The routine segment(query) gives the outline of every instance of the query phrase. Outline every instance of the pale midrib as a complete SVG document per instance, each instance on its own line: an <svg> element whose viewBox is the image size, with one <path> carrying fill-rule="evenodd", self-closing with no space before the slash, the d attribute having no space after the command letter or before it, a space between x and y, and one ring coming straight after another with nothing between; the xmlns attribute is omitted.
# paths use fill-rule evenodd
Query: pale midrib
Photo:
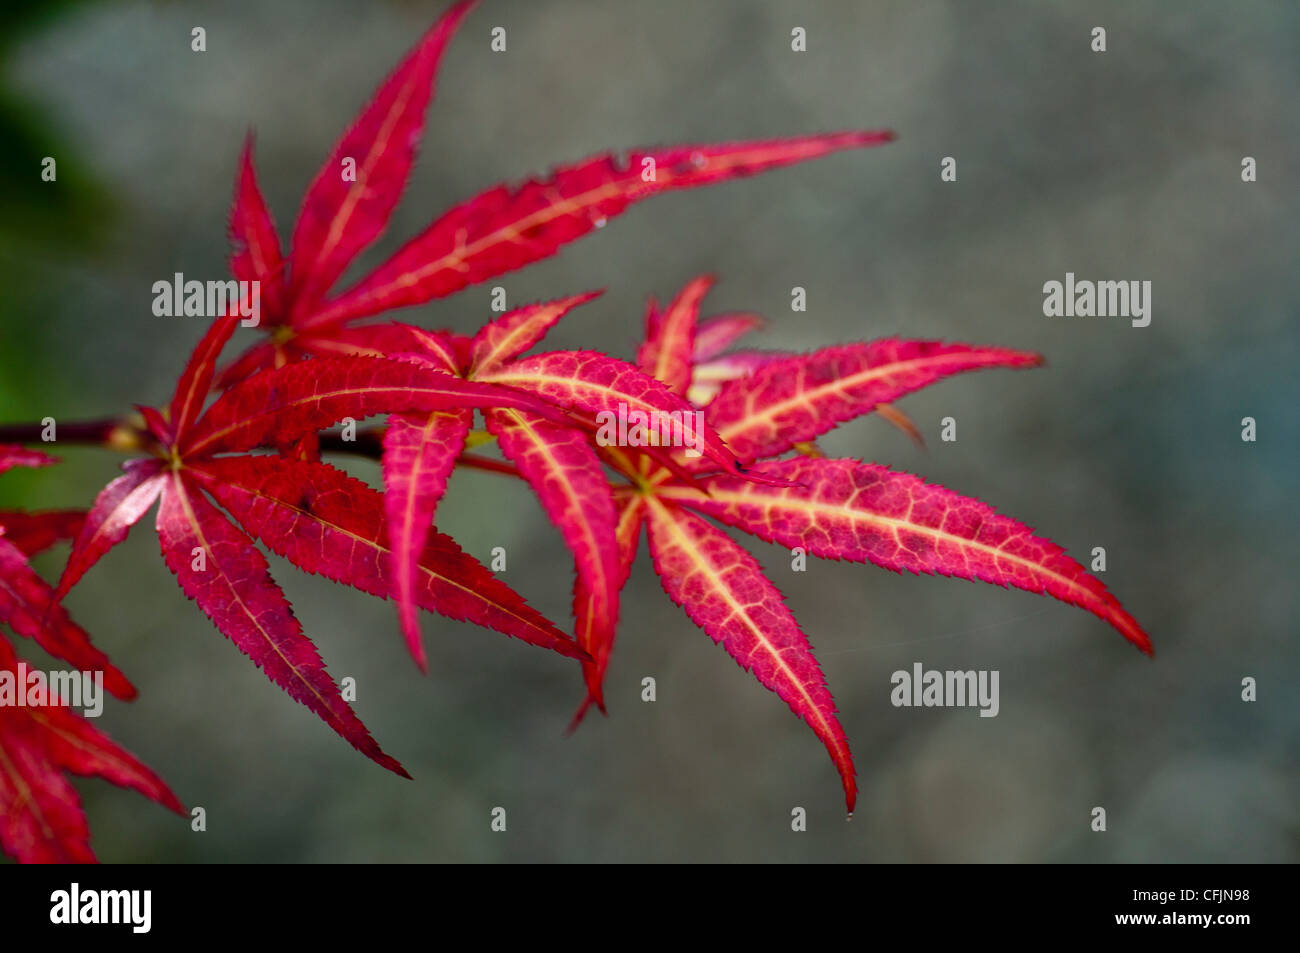
<svg viewBox="0 0 1300 953"><path fill-rule="evenodd" d="M643 500L635 499L626 506L620 516L616 528L616 539L619 544L621 560L625 555L628 543L625 539L625 534L629 534L635 529L639 529L639 521L642 516ZM633 524L631 528L625 528L629 522ZM636 553L632 553L633 561Z"/></svg>
<svg viewBox="0 0 1300 953"><path fill-rule="evenodd" d="M754 428L791 409L798 408L829 394L870 383L878 379L920 368L953 363L971 363L972 357L968 352L934 357L916 358L877 366L850 377L839 379L810 391L802 391L793 397L767 406L760 412L748 414L734 424L719 431L724 440L729 440L737 434ZM977 367L986 365L975 361ZM991 366L1001 366L995 362Z"/></svg>
<svg viewBox="0 0 1300 953"><path fill-rule="evenodd" d="M515 341L529 336L534 330L537 324L548 321L553 312L554 308L548 308L523 321L507 332L478 363L475 371L479 374L488 373L502 364L522 349L513 349Z"/></svg>
<svg viewBox="0 0 1300 953"><path fill-rule="evenodd" d="M400 539L405 540L414 522L414 510L419 488L419 478L424 471L423 462L424 457L423 449L434 429L440 412L431 412L427 418L421 433L420 445L415 449L413 466L408 476L408 491L406 495ZM412 596L411 587L412 578L406 569L410 561L406 558L396 561L393 569L397 577L400 598L404 602ZM409 556L409 547L403 544L404 555Z"/></svg>
<svg viewBox="0 0 1300 953"><path fill-rule="evenodd" d="M242 490L252 496L305 518L315 521L378 552L391 555L391 549L383 547L374 541L351 531L314 513L309 513L278 498L267 495L254 488L232 480L227 480L225 485ZM463 585L420 564L419 568L422 573L433 579L438 579L490 605L496 609L519 621L530 629L541 631L535 623L518 615L514 611L487 597L477 590Z"/></svg>
<svg viewBox="0 0 1300 953"><path fill-rule="evenodd" d="M606 385L597 384L581 378L558 376L550 374L532 373L513 373L505 372L488 374L485 378L478 378L482 382L492 383L510 386L552 384L568 388L572 393L584 390L597 394L613 396L636 409L660 410L654 404L643 398L634 396ZM681 412L687 412L689 408L676 408Z"/></svg>
<svg viewBox="0 0 1300 953"><path fill-rule="evenodd" d="M838 748L842 747L830 724L800 678L787 665L782 654L775 649L760 628L753 623L746 609L733 598L730 589L713 570L712 565L699 552L690 536L684 532L662 504L652 497L647 497L647 504L661 524L666 526L682 548L694 555L693 562L702 568L713 584L713 590L722 593L727 602L740 617L785 674L788 682L794 685L806 702L808 708L815 716L825 733L825 737Z"/></svg>
<svg viewBox="0 0 1300 953"><path fill-rule="evenodd" d="M320 703L322 710L328 714L330 720L336 721L337 717L327 704L325 699L280 649L276 642L247 604L230 578L217 562L215 553L209 544L189 500L188 494L183 487L180 476L173 477L175 490L192 529L206 553L227 583L227 587L246 616L262 635L266 642L294 676Z"/></svg>
<svg viewBox="0 0 1300 953"><path fill-rule="evenodd" d="M346 293L313 320L308 327L328 323L334 319L331 313L345 307L350 310L391 293L396 289L414 286L431 275L447 270L456 269L485 249L501 243L512 242L521 232L559 217L576 214L605 199L603 193L617 194L619 189L606 185L561 201L501 227L466 245L460 245L453 251L420 268L406 272L360 294ZM380 271L395 259L391 259L375 271Z"/></svg>
<svg viewBox="0 0 1300 953"><path fill-rule="evenodd" d="M19 807L23 804L30 805L33 813L36 817L46 840L53 840L54 835L52 826L47 820L39 802L33 795L31 787L17 767L10 759L2 746L0 746L0 767L13 781L18 793Z"/></svg>
<svg viewBox="0 0 1300 953"><path fill-rule="evenodd" d="M517 411L510 410L506 412L514 417L519 427L527 432L528 438L547 460L553 472L564 474L564 469L530 423ZM584 519L578 521L582 528L582 532L592 553L598 555L600 548L592 532L590 522ZM565 478L560 481L565 495L572 507L583 513L582 500L575 495L569 480ZM608 587L608 576L602 560L598 558L593 560L599 568L599 580L602 592Z"/></svg>
<svg viewBox="0 0 1300 953"><path fill-rule="evenodd" d="M356 207L367 190L369 179L379 159L386 150L395 125L403 112L416 84L408 81L401 89L391 108L387 113L362 166L362 173L349 189L341 206L332 220L325 241L306 270L309 281L316 268L331 255L339 243Z"/></svg>
<svg viewBox="0 0 1300 953"><path fill-rule="evenodd" d="M312 322L311 327L334 320L330 312L346 308L350 310L399 288L410 287L439 272L456 268L485 249L497 244L512 241L523 231L557 218L578 213L610 196L621 195L624 190L617 181L603 185L515 220L415 270L406 272L359 294L346 293ZM719 164L715 167L724 170L736 165L745 165L745 154L729 157L714 157L711 161ZM665 181L658 182L651 192L663 191L675 185L672 175ZM811 157L800 155L794 158L785 157L786 165ZM395 259L391 259L376 271L381 271ZM816 151L812 157L824 154Z"/></svg>
<svg viewBox="0 0 1300 953"><path fill-rule="evenodd" d="M236 423L205 435L198 441L187 448L187 456L201 455L208 447L218 443L231 434L253 427L256 422L314 402L336 398L397 391L408 393L413 392L429 395L442 394L455 396L457 392L415 385L376 385L363 387L356 387L307 395L289 402L244 418Z"/></svg>
<svg viewBox="0 0 1300 953"><path fill-rule="evenodd" d="M195 374L188 379L185 395L177 408L176 419L170 422L175 432L188 426L192 419L198 417L198 410L194 409L196 400L200 405L207 395L206 387L203 394L197 394L200 374ZM204 355L203 362L204 367L214 364L221 349L229 339L227 335L222 338L216 353L211 353L214 347L209 343L207 349L208 353ZM217 320L222 321L227 320L231 317L227 315Z"/></svg>
<svg viewBox="0 0 1300 953"><path fill-rule="evenodd" d="M800 501L789 505L790 509L800 512L812 511L843 519L884 525L893 531L897 540L897 533L900 528L937 541L944 540L987 553L997 560L1007 560L1063 583L1067 587L1091 598L1083 601L1097 600L1097 595L1076 582L1037 563L994 547L929 527L886 516L809 501ZM763 508L781 504L780 501L758 501L745 495L711 488L708 500ZM656 492L667 497L676 499L689 506L698 501L698 497L691 496L689 491L677 492L671 487L662 487Z"/></svg>
<svg viewBox="0 0 1300 953"><path fill-rule="evenodd" d="M127 774L134 773L133 767L115 753L88 744L78 737L63 730L52 723L42 715L29 710L29 716L38 722L47 730L56 735L67 744L83 752L105 760L115 766L117 770Z"/></svg>

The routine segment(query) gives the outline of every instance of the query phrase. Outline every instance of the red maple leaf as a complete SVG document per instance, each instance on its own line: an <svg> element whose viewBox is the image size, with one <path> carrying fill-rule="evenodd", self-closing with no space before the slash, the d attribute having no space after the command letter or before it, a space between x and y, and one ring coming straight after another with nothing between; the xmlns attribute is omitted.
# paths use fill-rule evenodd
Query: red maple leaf
<svg viewBox="0 0 1300 953"><path fill-rule="evenodd" d="M85 517L80 511L57 511L50 513L30 513L0 510L0 623L18 635L32 640L48 653L84 671L103 671L106 689L116 697L126 700L135 698L136 690L126 678L90 640L89 636L56 601L54 590L28 565L28 558L47 548L59 539L69 538L76 533ZM55 459L42 453L0 443L0 474L15 466L41 467L57 463Z"/></svg>
<svg viewBox="0 0 1300 953"><path fill-rule="evenodd" d="M264 371L231 388L203 412L218 355L239 320L234 312L216 321L196 348L166 412L142 407L151 456L124 464L125 474L104 488L89 512L57 589L60 597L160 499L156 525L164 559L184 591L231 641L276 683L374 761L405 777L401 764L382 751L340 693L253 542L253 537L301 568L386 599L390 591L390 553L380 493L325 463L248 453L261 447L290 445L348 416L362 418L383 410L433 411L465 407L516 407L554 413L531 397L396 361L364 357L333 358ZM422 608L480 624L576 658L583 654L574 643L449 538L435 533L419 554L412 597ZM209 495L228 511L234 523L211 502Z"/></svg>
<svg viewBox="0 0 1300 953"><path fill-rule="evenodd" d="M174 795L154 774L56 698L29 707L26 695L26 677L8 640L0 634L0 677L15 691L15 697L0 703L0 849L22 862L94 862L89 843L89 829L77 794L63 773L101 777L123 787L129 787L181 814L184 810ZM75 510L30 514L0 511L0 625L37 642L44 650L86 672L102 672L105 687L118 698L133 698L136 690L90 641L88 636L53 599L54 591L27 565L27 557L76 532L83 515ZM45 454L0 444L0 473L14 466L43 466L56 462Z"/></svg>
<svg viewBox="0 0 1300 953"><path fill-rule="evenodd" d="M524 307L491 322L470 339L407 327L390 345L449 374L529 392L575 414L572 425L533 419L520 409L488 411L488 429L534 491L576 558L575 636L591 660L584 662L588 691L574 724L592 702L603 708L602 684L617 626L619 591L627 580L642 522L647 524L654 563L668 593L698 625L815 729L841 773L850 812L857 794L847 743L812 649L777 589L745 550L691 510L773 542L826 558L870 562L895 570L958 576L1050 595L1098 614L1147 653L1150 640L1101 583L1054 544L983 503L876 465L824 458L811 442L848 419L882 410L907 432L913 428L891 402L953 374L985 368L1029 368L1042 363L1036 353L934 341L889 339L798 354L755 351L718 355L760 322L751 315L730 315L708 322L699 341L698 308L713 279L692 281L662 313L652 301L637 367L591 352L552 352L520 357L585 296ZM403 424L398 436L407 453L384 457L391 531L418 539L470 432L468 415L450 424L436 414ZM701 375L713 386L703 395L705 454L665 458L663 447L603 447L582 424L602 411L675 413L694 409L680 396L698 392ZM433 475L421 489L412 467ZM606 463L625 479L607 482ZM800 456L772 460L793 450Z"/></svg>
<svg viewBox="0 0 1300 953"><path fill-rule="evenodd" d="M593 352L553 352L521 359L565 313L594 297L590 294L519 308L489 323L470 340L407 327L409 355L443 372L529 394L573 415L570 421L548 419L525 408L495 408L486 413L486 427L518 474L528 481L574 555L577 573L574 601L577 643L588 655L612 641L622 580L618 575L617 520L600 456L591 439L598 415L629 406L644 410L690 411L689 404L633 365ZM407 561L398 563L396 590L407 638L413 649L419 646L407 580L414 571L413 554L419 551L449 473L464 450L470 426L470 412L435 412L422 419L391 417L384 435L383 464L390 534ZM735 461L715 435L706 441L706 450L721 468L735 472ZM600 685L603 668L594 658L585 665L591 699L603 707ZM673 466L662 454L656 462Z"/></svg>
<svg viewBox="0 0 1300 953"><path fill-rule="evenodd" d="M376 341L349 323L394 309L415 306L556 254L563 246L598 229L635 202L666 191L709 185L824 156L839 150L879 145L894 138L889 131L854 131L757 142L687 145L600 155L554 170L549 176L513 186L498 185L450 209L366 276L331 297L333 286L351 261L383 233L411 173L440 58L449 40L474 3L470 0L453 5L409 52L345 132L309 187L292 233L291 252L283 253L273 219L257 183L250 138L242 155L230 225L234 248L230 264L237 279L262 282L262 324L270 339L250 348L220 374L219 385L227 386L255 370L300 358L370 351Z"/></svg>
<svg viewBox="0 0 1300 953"><path fill-rule="evenodd" d="M1152 646L1144 631L1100 582L1058 546L986 504L881 466L848 459L825 459L806 445L844 421L866 414L955 373L993 367L1024 368L1040 365L1039 355L1010 349L918 340L887 339L799 354L750 352L733 373L719 373L719 352L759 324L752 316L727 316L701 326L697 320L700 301L712 279L692 281L662 314L652 302L647 314L647 337L637 357L641 370L678 395L698 391L701 375L713 386L704 391L702 412L708 428L747 469L730 473L709 456L678 457L679 468L666 467L643 448L601 448L601 457L623 477L609 484L616 530L607 575L619 588L626 581L642 523L647 524L652 560L670 598L761 683L778 694L821 738L841 776L850 813L857 790L848 744L811 646L780 594L752 556L698 513L777 544L829 559L869 562L892 570L955 576L1048 595L1095 613L1149 655ZM564 353L511 362L476 379L518 386L558 365L572 371L583 359ZM588 702L597 701L615 630L611 624L581 643L588 652ZM547 380L536 392L561 401L569 397L567 385ZM586 489L587 507L604 514L609 508ZM806 452L792 458L772 459L802 447ZM665 411L677 408L659 399L652 406Z"/></svg>
<svg viewBox="0 0 1300 953"><path fill-rule="evenodd" d="M63 775L97 776L120 786L130 788L184 816L184 809L170 789L150 770L91 725L87 719L60 703L31 706L24 704L0 706L0 849L24 863L72 862L87 863L96 859L89 845L90 832L76 791ZM0 672L18 681L21 674L11 647L0 637Z"/></svg>

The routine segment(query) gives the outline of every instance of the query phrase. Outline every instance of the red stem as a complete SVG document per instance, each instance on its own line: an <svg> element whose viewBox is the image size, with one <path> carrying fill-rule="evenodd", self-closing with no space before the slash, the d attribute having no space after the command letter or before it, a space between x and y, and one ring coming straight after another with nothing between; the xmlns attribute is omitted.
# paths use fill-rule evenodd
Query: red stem
<svg viewBox="0 0 1300 953"><path fill-rule="evenodd" d="M110 446L113 432L131 426L129 422L117 419L72 422L56 422L56 443L65 442L79 445ZM39 424L0 425L0 443L29 444L43 443L42 434L46 426Z"/></svg>
<svg viewBox="0 0 1300 953"><path fill-rule="evenodd" d="M470 468L507 475L522 479L523 478L517 468L510 464L505 462L467 452L462 452L457 460L458 465L462 465Z"/></svg>

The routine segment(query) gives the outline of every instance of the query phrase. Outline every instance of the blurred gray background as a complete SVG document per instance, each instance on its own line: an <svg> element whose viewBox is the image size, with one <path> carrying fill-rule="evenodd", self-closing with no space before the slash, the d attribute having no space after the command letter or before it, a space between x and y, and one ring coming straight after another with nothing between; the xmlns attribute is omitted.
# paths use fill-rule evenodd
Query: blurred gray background
<svg viewBox="0 0 1300 953"><path fill-rule="evenodd" d="M874 416L845 426L824 441L829 452L883 462L985 500L1059 542L1080 560L1104 545L1107 583L1153 635L1158 655L1148 661L1093 615L1025 592L814 561L799 575L782 551L754 543L819 653L856 756L863 793L849 825L837 776L816 736L667 601L641 547L607 684L610 714L561 736L582 691L577 667L496 634L424 616L432 673L422 678L408 659L390 605L303 574L273 556L273 570L336 677L357 678L359 715L416 779L407 783L370 764L259 674L183 596L160 560L150 518L71 595L70 608L142 690L136 704L111 703L98 724L156 769L186 803L207 809L207 833L104 781L80 781L100 858L115 861L1295 861L1300 855L1297 777L1297 311L1300 8L1293 3L767 2L502 2L474 11L445 57L418 167L387 232L344 281L370 268L454 201L603 149L892 127L898 143L642 204L556 258L502 279L513 304L605 286L608 294L565 319L548 343L633 355L646 294L665 298L703 271L721 276L705 310L755 309L771 319L763 345L801 349L895 333L1041 350L1046 368L959 376L902 402L929 439L925 452ZM5 24L5 115L23 117L36 158L11 177L0 243L0 422L97 417L164 400L202 326L151 315L151 283L172 275L224 277L226 217L241 138L255 128L261 182L286 238L303 191L344 127L443 2L227 2L50 4L43 22ZM480 558L507 547L507 581L567 629L572 565L529 493L509 480L471 471L455 477L438 523ZM1041 285L1065 276L1153 281L1153 323L1043 317ZM913 666L1001 671L1001 713L891 707L890 674ZM119 463L108 452L67 449L64 468L0 480L2 504L85 506ZM488 318L489 283L399 316L469 331ZM42 154L59 157L61 198L36 177ZM790 314L793 285L808 289L808 313ZM958 442L939 442L940 418L958 419ZM488 830L492 807L507 807L508 833ZM489 51L491 27L507 28L508 53ZM940 182L941 157L958 159L958 182ZM1107 28L1108 52L1089 50L1091 27ZM639 701L643 676L658 679L658 702ZM790 52L791 27L807 29L808 52ZM191 27L207 29L207 53L190 52ZM808 809L808 832L790 831L792 807ZM1240 440L1241 417L1257 418L1258 442ZM1092 807L1108 809L1108 831L1089 830ZM1239 699L1244 676L1258 679L1259 701ZM1245 155L1258 159L1258 182L1240 181ZM377 466L348 462L353 472L377 483ZM66 549L37 564L56 575Z"/></svg>

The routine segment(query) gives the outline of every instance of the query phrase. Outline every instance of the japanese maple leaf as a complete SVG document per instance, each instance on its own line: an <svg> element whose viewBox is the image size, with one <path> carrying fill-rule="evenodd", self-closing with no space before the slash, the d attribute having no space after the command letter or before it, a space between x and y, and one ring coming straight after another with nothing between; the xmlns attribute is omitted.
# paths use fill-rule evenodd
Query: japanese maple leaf
<svg viewBox="0 0 1300 953"><path fill-rule="evenodd" d="M323 359L259 373L231 388L203 412L218 355L233 331L237 313L217 320L194 351L166 412L142 407L153 456L124 464L125 473L102 492L89 512L57 589L61 596L160 499L156 525L165 561L186 593L224 634L272 680L375 762L405 776L399 762L382 752L339 691L253 542L253 537L300 568L385 598L391 590L391 559L380 493L324 463L248 453L261 447L287 445L349 416L361 418L385 411L432 411L484 406L553 411L527 395L438 373L416 364L366 357ZM446 536L433 533L420 553L412 598L423 608L476 623L575 658L584 654L573 642Z"/></svg>
<svg viewBox="0 0 1300 953"><path fill-rule="evenodd" d="M64 775L97 776L125 788L130 788L184 816L184 808L168 787L155 774L63 703L30 706L24 702L0 706L0 849L24 863L93 863L96 859L89 845L90 831L77 793ZM0 672L17 681L20 676L16 657L6 640L0 636Z"/></svg>
<svg viewBox="0 0 1300 953"><path fill-rule="evenodd" d="M693 365L687 397L694 404L702 408L715 398L725 382L748 375L767 363L794 356L793 352L770 350L745 349L726 352L731 345L747 334L762 327L764 323L759 316L748 313L720 314L699 324L692 355ZM919 445L924 446L923 437L909 417L891 404L878 404L874 412L886 420ZM796 443L796 450L805 451L804 442ZM649 311L654 312L653 299Z"/></svg>
<svg viewBox="0 0 1300 953"><path fill-rule="evenodd" d="M994 367L1027 368L1041 364L1038 354L995 347L894 338L824 349L807 354L769 354L717 382L715 356L756 325L751 317L735 316L700 326L698 305L710 282L707 278L692 283L662 314L652 304L638 364L676 393L689 393L701 370L719 384L715 395L705 395L704 420L748 469L744 473L724 472L709 458L678 460L693 477L653 463L637 450L612 449L603 456L626 480L611 484L617 523L614 577L620 587L626 580L643 523L647 528L651 559L669 597L703 630L810 725L826 747L841 777L850 814L856 801L855 773L845 734L808 639L759 563L708 518L774 543L828 559L868 562L896 571L954 576L1048 595L1093 612L1146 653L1152 652L1148 636L1103 584L1055 544L980 501L876 464L804 455L775 460L843 423L956 373ZM609 643L589 647L596 669L607 663Z"/></svg>
<svg viewBox="0 0 1300 953"><path fill-rule="evenodd" d="M133 699L137 691L126 678L91 641L86 631L74 622L64 608L56 603L54 590L28 565L28 558L59 540L76 534L85 516L78 511L58 511L47 513L0 511L0 623L18 635L31 639L47 652L83 671L103 671L106 689L117 698ZM0 474L15 466L48 466L58 461L42 453L0 443Z"/></svg>
<svg viewBox="0 0 1300 953"><path fill-rule="evenodd" d="M278 366L301 357L366 352L376 345L367 329L350 327L351 322L390 310L420 304L556 254L562 246L600 228L634 202L662 192L717 183L824 156L840 150L878 145L894 138L889 131L846 132L764 141L637 150L620 157L606 153L557 169L545 178L494 187L447 211L370 273L332 297L329 292L351 261L383 233L413 166L439 62L448 41L473 4L454 4L387 78L340 139L308 189L287 252L282 249L272 217L257 182L250 139L241 158L230 229L235 248L230 264L237 279L262 282L262 324L270 339L252 347L220 375L222 387L266 366Z"/></svg>
<svg viewBox="0 0 1300 953"><path fill-rule="evenodd" d="M9 641L0 634L0 676L24 693L0 707L0 850L23 862L93 862L88 826L77 794L63 774L94 775L135 790L177 812L184 812L174 795L155 775L57 699L38 707L27 706L26 681ZM105 687L118 698L134 698L135 690L60 606L52 604L54 592L27 564L27 557L76 532L83 515L75 510L28 514L5 511L0 512L0 624L37 642L44 650L86 672L103 672ZM57 461L41 452L0 444L0 473L14 466L45 466Z"/></svg>
<svg viewBox="0 0 1300 953"><path fill-rule="evenodd" d="M618 615L617 520L602 462L583 423L623 408L690 412L685 400L635 366L595 352L550 352L527 358L520 356L538 343L562 316L596 296L590 293L516 309L487 324L472 339L395 324L387 327L388 346L442 373L532 396L576 417L575 423L545 418L524 407L497 407L484 411L487 429L520 476L527 480L574 555L576 570L574 605L577 644L588 654L611 642ZM389 531L396 559L394 592L407 641L420 664L424 664L411 593L417 566L414 557L422 548L450 472L464 450L473 412L464 409L419 415L391 415L383 439L383 466ZM735 462L716 435L705 434L705 451L719 467L735 472ZM604 666L593 659L586 667L590 699L603 707L600 684ZM657 463L672 463L661 454ZM393 335L406 334L405 344Z"/></svg>
<svg viewBox="0 0 1300 953"><path fill-rule="evenodd" d="M490 413L487 428L497 438L502 452L530 484L575 557L574 617L576 642L592 657L583 663L587 693L569 728L575 728L593 702L604 712L603 681L619 615L619 594L627 578L636 541L636 511L614 502L605 475L605 448L591 446L589 432L530 419L526 414L510 410ZM590 295L521 308L488 324L462 346L453 360L468 379L488 380L534 393L591 421L603 413L691 412L681 395L686 388L666 385L663 370L643 351L639 367L593 352L551 352L522 359L572 307L589 299ZM702 279L688 288L669 311L665 323L675 326L685 312L694 310L712 280ZM715 433L704 433L704 450L727 470L736 472L735 460ZM648 447L636 457L642 473L666 464L671 471L678 468L659 451Z"/></svg>

